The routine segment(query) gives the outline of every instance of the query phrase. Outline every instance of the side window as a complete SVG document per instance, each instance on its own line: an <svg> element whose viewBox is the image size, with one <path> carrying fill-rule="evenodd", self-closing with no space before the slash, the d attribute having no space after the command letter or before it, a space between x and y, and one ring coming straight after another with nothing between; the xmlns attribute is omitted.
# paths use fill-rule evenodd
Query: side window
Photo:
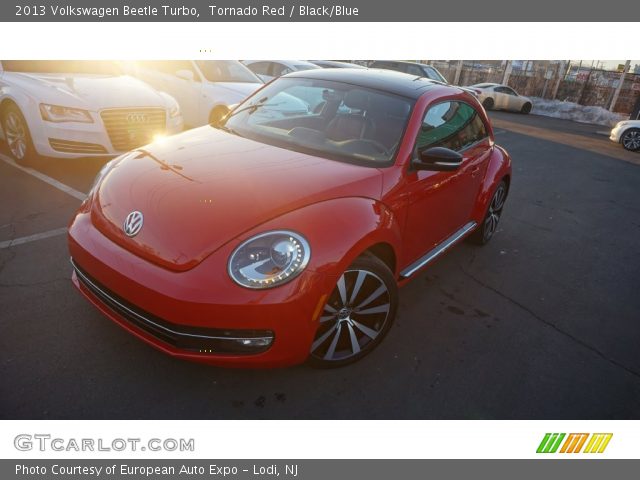
<svg viewBox="0 0 640 480"><path fill-rule="evenodd" d="M416 141L416 146L418 151L433 147L443 147L459 151L488 136L484 123L475 109L470 104L454 101L447 101L432 106L426 113Z"/></svg>
<svg viewBox="0 0 640 480"><path fill-rule="evenodd" d="M248 65L249 69L256 74L261 75L271 75L270 71L270 67L271 63L269 62L258 62Z"/></svg>
<svg viewBox="0 0 640 480"><path fill-rule="evenodd" d="M508 94L508 95L517 96L516 92L510 88L509 87L505 87L499 86L501 87L496 87L494 90L499 93Z"/></svg>

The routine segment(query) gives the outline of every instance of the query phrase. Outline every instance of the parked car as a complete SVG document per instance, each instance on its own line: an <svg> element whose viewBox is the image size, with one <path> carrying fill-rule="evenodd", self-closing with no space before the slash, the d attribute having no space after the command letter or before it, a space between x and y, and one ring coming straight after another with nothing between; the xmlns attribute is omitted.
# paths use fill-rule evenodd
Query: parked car
<svg viewBox="0 0 640 480"><path fill-rule="evenodd" d="M37 155L66 158L101 156L113 156L150 142L156 135L180 132L184 122L176 100L166 93L158 91L141 81L125 75L114 62L82 61L30 61L2 60L0 66L0 136L6 140L12 157L18 162L27 163Z"/></svg>
<svg viewBox="0 0 640 480"><path fill-rule="evenodd" d="M291 72L317 69L321 68L319 66L307 61L299 60L277 60L273 61L255 60L244 60L243 63L253 72L266 82Z"/></svg>
<svg viewBox="0 0 640 480"><path fill-rule="evenodd" d="M174 96L180 105L185 123L189 127L202 126L223 115L229 107L240 102L263 85L263 81L240 62L233 60L161 60L159 61L137 61L127 67L133 74L153 86Z"/></svg>
<svg viewBox="0 0 640 480"><path fill-rule="evenodd" d="M640 120L628 120L617 123L611 131L610 138L611 141L622 144L625 149L636 152L640 150Z"/></svg>
<svg viewBox="0 0 640 480"><path fill-rule="evenodd" d="M446 79L435 67L420 63L404 61L397 61L379 60L372 62L369 66L369 68L374 68L387 69L405 73L411 75L423 77L446 84L449 84Z"/></svg>
<svg viewBox="0 0 640 480"><path fill-rule="evenodd" d="M322 68L352 68L363 69L367 67L353 63L336 61L324 60L311 60L310 62Z"/></svg>
<svg viewBox="0 0 640 480"><path fill-rule="evenodd" d="M307 360L319 367L341 366L364 357L381 342L393 324L398 306L398 288L466 236L480 244L486 244L496 233L510 185L511 161L507 152L496 144L488 117L477 99L463 90L400 73L380 70L321 69L292 73L271 82L217 124L198 128L124 155L106 165L69 227L69 248L73 265L73 282L80 292L107 316L140 339L174 357L218 365L256 367L288 366ZM280 94L294 95L301 90L318 90L326 102L319 111L298 112L271 120L256 113L271 108Z"/></svg>
<svg viewBox="0 0 640 480"><path fill-rule="evenodd" d="M512 111L527 114L532 110L532 102L530 98L520 95L514 90L508 86L494 83L481 83L470 86L478 93L478 97L487 111L492 109Z"/></svg>

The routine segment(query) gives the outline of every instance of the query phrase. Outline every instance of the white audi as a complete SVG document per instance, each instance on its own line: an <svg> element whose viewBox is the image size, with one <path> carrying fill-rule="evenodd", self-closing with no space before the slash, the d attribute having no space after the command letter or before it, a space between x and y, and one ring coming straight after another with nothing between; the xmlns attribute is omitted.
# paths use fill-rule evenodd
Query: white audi
<svg viewBox="0 0 640 480"><path fill-rule="evenodd" d="M70 158L100 156L114 156L150 142L158 136L180 132L183 127L183 119L177 101L166 93L157 91L140 80L123 74L115 63L92 61L47 61L3 60L0 64L0 137L5 139L10 153L18 163L27 163L38 156Z"/></svg>

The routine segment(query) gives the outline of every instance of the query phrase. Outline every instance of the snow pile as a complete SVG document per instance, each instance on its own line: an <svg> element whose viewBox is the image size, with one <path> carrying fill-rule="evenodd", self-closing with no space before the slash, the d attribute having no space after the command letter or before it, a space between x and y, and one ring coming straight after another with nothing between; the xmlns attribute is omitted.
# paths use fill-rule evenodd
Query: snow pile
<svg viewBox="0 0 640 480"><path fill-rule="evenodd" d="M623 115L611 112L601 107L593 106L585 106L570 102L565 102L558 100L550 100L532 97L533 106L532 113L534 114L575 121L577 122L609 126L611 127L621 121L629 118Z"/></svg>

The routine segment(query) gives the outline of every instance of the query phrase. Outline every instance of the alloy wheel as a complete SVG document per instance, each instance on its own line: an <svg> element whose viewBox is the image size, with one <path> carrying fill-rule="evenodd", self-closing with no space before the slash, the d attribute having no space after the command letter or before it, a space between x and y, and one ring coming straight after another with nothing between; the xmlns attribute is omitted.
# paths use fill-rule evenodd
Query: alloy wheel
<svg viewBox="0 0 640 480"><path fill-rule="evenodd" d="M484 221L484 240L487 241L493 236L497 228L502 210L503 209L506 197L506 189L504 183L501 183L494 194L488 210L487 215Z"/></svg>
<svg viewBox="0 0 640 480"><path fill-rule="evenodd" d="M625 133L622 139L622 143L625 149L635 151L640 149L640 130L632 130L626 133Z"/></svg>
<svg viewBox="0 0 640 480"><path fill-rule="evenodd" d="M376 274L370 271L361 269L350 269L343 273L329 298L319 319L320 325L311 348L311 356L326 363L347 361L356 356L361 356L368 350L374 347L388 322L392 308L392 300L391 295L384 281Z"/></svg>
<svg viewBox="0 0 640 480"><path fill-rule="evenodd" d="M23 121L16 112L10 111L5 117L4 125L6 138L9 149L14 157L19 160L24 159L28 147L28 136L26 126Z"/></svg>

